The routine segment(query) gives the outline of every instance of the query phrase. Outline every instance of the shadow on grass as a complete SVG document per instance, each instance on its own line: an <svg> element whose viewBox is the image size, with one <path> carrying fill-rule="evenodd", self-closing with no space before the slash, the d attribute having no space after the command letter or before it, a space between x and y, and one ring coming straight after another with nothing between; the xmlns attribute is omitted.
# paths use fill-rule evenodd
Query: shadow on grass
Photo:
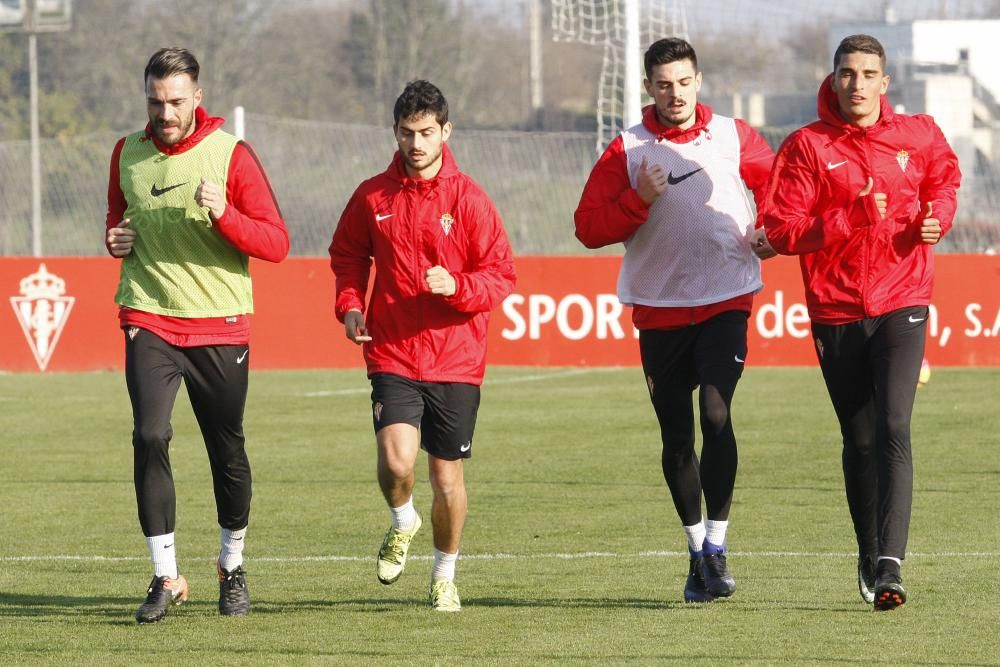
<svg viewBox="0 0 1000 667"><path fill-rule="evenodd" d="M143 600L141 596L120 597L102 596L85 597L77 596L32 595L0 593L0 618L15 618L74 617L81 616L103 618L116 623L135 625L134 613ZM217 613L217 602L213 600L188 602L181 607L200 613L205 612Z"/></svg>
<svg viewBox="0 0 1000 667"><path fill-rule="evenodd" d="M709 604L691 604L678 600L639 598L576 597L572 598L526 598L470 597L463 600L463 609L546 609L700 610L729 605L747 612L773 612L776 607L787 611L810 612L824 612L841 614L872 613L871 608L860 605L835 608L822 605L772 605L748 604L744 601L719 599ZM140 597L122 597L100 596L90 597L10 594L0 593L0 618L29 618L86 616L103 618L116 623L134 625L133 612L141 602ZM253 600L251 615L258 616L331 611L336 610L375 613L394 613L425 610L430 605L424 596L408 597L304 599L277 602L258 598ZM175 614L198 616L218 616L215 599L186 602Z"/></svg>
<svg viewBox="0 0 1000 667"><path fill-rule="evenodd" d="M141 604L141 599L100 596L93 597L71 596L33 595L0 593L0 617L27 617L93 615L120 616L122 605Z"/></svg>
<svg viewBox="0 0 1000 667"><path fill-rule="evenodd" d="M703 609L705 605L687 604L682 601L634 598L568 598L546 599L480 597L476 598L462 598L463 609L486 608L517 608L534 609L541 608L564 609ZM405 598L353 598L322 600L299 600L277 603L258 601L254 602L253 613L285 613L292 611L348 610L378 612L393 612L428 609L430 603L423 597ZM719 604L729 604L720 600Z"/></svg>

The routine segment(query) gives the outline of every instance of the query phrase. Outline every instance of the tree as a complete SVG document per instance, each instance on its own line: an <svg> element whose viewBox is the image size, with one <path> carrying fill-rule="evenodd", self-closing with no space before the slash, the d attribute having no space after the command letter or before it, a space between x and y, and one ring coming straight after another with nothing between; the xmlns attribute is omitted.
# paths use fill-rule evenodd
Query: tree
<svg viewBox="0 0 1000 667"><path fill-rule="evenodd" d="M27 35L11 33L0 36L0 62L5 64L0 70L0 138L7 140L27 140L30 133L30 75L28 64ZM93 130L94 114L81 107L78 97L66 91L53 92L50 79L42 76L42 70L48 62L39 47L39 71L38 110L39 134L44 137L68 136L77 133L82 126L88 132ZM54 37L54 33L39 36L39 43Z"/></svg>
<svg viewBox="0 0 1000 667"><path fill-rule="evenodd" d="M515 86L522 76L526 49L515 47L526 38L518 34L517 27L486 19L467 10L464 4L438 0L370 0L368 11L355 10L349 18L349 32L341 44L340 59L349 65L355 86L367 92L369 116L381 119L391 118L391 105L409 80L429 79L440 88L467 125L492 126L521 124L527 114L527 104L520 96L511 96L510 89L499 85L508 83L513 76Z"/></svg>

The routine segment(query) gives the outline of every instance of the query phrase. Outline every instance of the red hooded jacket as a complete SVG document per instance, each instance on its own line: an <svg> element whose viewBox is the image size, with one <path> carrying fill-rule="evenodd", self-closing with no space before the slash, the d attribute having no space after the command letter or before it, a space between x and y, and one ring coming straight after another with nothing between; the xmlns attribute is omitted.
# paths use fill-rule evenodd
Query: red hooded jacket
<svg viewBox="0 0 1000 667"><path fill-rule="evenodd" d="M823 324L844 324L910 306L930 304L934 276L932 247L921 240L920 227L929 204L944 233L951 228L956 209L956 194L961 177L957 158L931 116L895 114L884 94L880 101L880 119L866 129L852 124L840 117L837 97L829 76L818 89L818 120L790 135L780 148L770 180L763 218L768 240L778 253L799 255L810 319ZM884 218L879 215L873 196L858 197L871 177L874 181L873 193L886 193L887 209Z"/></svg>
<svg viewBox="0 0 1000 667"><path fill-rule="evenodd" d="M366 325L372 340L363 346L369 374L388 372L419 381L481 384L485 373L486 340L489 314L514 288L515 276L512 252L500 217L486 193L469 177L459 171L449 148L444 144L440 172L431 179L414 179L408 176L398 151L386 171L362 183L351 197L336 228L329 251L336 280L336 317L342 322L347 311L355 309L363 312L373 258L376 271ZM450 298L430 293L424 280L425 271L435 265L442 265L456 280L456 292Z"/></svg>

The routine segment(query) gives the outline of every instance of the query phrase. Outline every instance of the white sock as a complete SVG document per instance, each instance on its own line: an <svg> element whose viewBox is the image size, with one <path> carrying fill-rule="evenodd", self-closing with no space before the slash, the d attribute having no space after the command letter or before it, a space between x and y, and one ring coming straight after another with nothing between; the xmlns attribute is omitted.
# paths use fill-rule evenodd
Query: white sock
<svg viewBox="0 0 1000 667"><path fill-rule="evenodd" d="M879 561L884 560L889 560L894 562L898 565L901 565L901 559L893 557L881 556L880 555L878 559Z"/></svg>
<svg viewBox="0 0 1000 667"><path fill-rule="evenodd" d="M682 526L687 538L690 553L696 554L701 552L705 541L706 531L704 521L699 521L698 523L690 526Z"/></svg>
<svg viewBox="0 0 1000 667"><path fill-rule="evenodd" d="M454 553L446 553L434 548L434 561L431 580L436 581L443 579L450 581L454 581L456 564L458 556L458 552Z"/></svg>
<svg viewBox="0 0 1000 667"><path fill-rule="evenodd" d="M174 533L170 533L146 538L147 543L154 570L154 576L159 577L165 576L175 580L178 575L175 546Z"/></svg>
<svg viewBox="0 0 1000 667"><path fill-rule="evenodd" d="M725 545L726 534L728 525L728 521L724 521L706 520L706 542L715 546L720 547Z"/></svg>
<svg viewBox="0 0 1000 667"><path fill-rule="evenodd" d="M220 543L221 547L219 561L222 568L230 572L243 563L243 557L244 539L247 529L245 526L243 529L235 530L220 528Z"/></svg>
<svg viewBox="0 0 1000 667"><path fill-rule="evenodd" d="M416 520L416 513L413 504L412 495L403 506L395 508L390 508L392 515L392 524L394 528L406 531L412 530Z"/></svg>

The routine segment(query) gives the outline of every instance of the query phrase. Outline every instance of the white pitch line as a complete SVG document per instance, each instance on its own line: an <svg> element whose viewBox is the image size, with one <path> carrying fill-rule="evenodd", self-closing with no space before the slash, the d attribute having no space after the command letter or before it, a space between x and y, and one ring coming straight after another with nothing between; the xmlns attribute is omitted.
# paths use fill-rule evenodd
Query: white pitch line
<svg viewBox="0 0 1000 667"><path fill-rule="evenodd" d="M580 368L546 374L535 374L485 381L484 386L511 384L549 380L599 372L604 372L618 369L612 368ZM322 390L303 393L301 396L311 398L366 394L371 392L371 387L358 387L349 389L331 390Z"/></svg>
<svg viewBox="0 0 1000 667"><path fill-rule="evenodd" d="M648 551L633 553L601 552L596 551L568 553L513 554L507 553L462 554L460 558L464 560L498 561L503 560L576 560L596 558L622 559L631 558L670 558L688 556L686 551ZM148 561L146 556L58 555L0 556L0 562L115 562ZM857 558L857 553L850 552L745 551L728 552L729 556L737 558ZM319 555L315 556L264 556L248 558L249 561L283 563L326 562L368 562L374 560L374 556ZM907 558L1000 557L1000 552L912 552L907 554ZM190 558L190 560L215 561L217 555ZM411 560L431 561L431 556L412 555Z"/></svg>

